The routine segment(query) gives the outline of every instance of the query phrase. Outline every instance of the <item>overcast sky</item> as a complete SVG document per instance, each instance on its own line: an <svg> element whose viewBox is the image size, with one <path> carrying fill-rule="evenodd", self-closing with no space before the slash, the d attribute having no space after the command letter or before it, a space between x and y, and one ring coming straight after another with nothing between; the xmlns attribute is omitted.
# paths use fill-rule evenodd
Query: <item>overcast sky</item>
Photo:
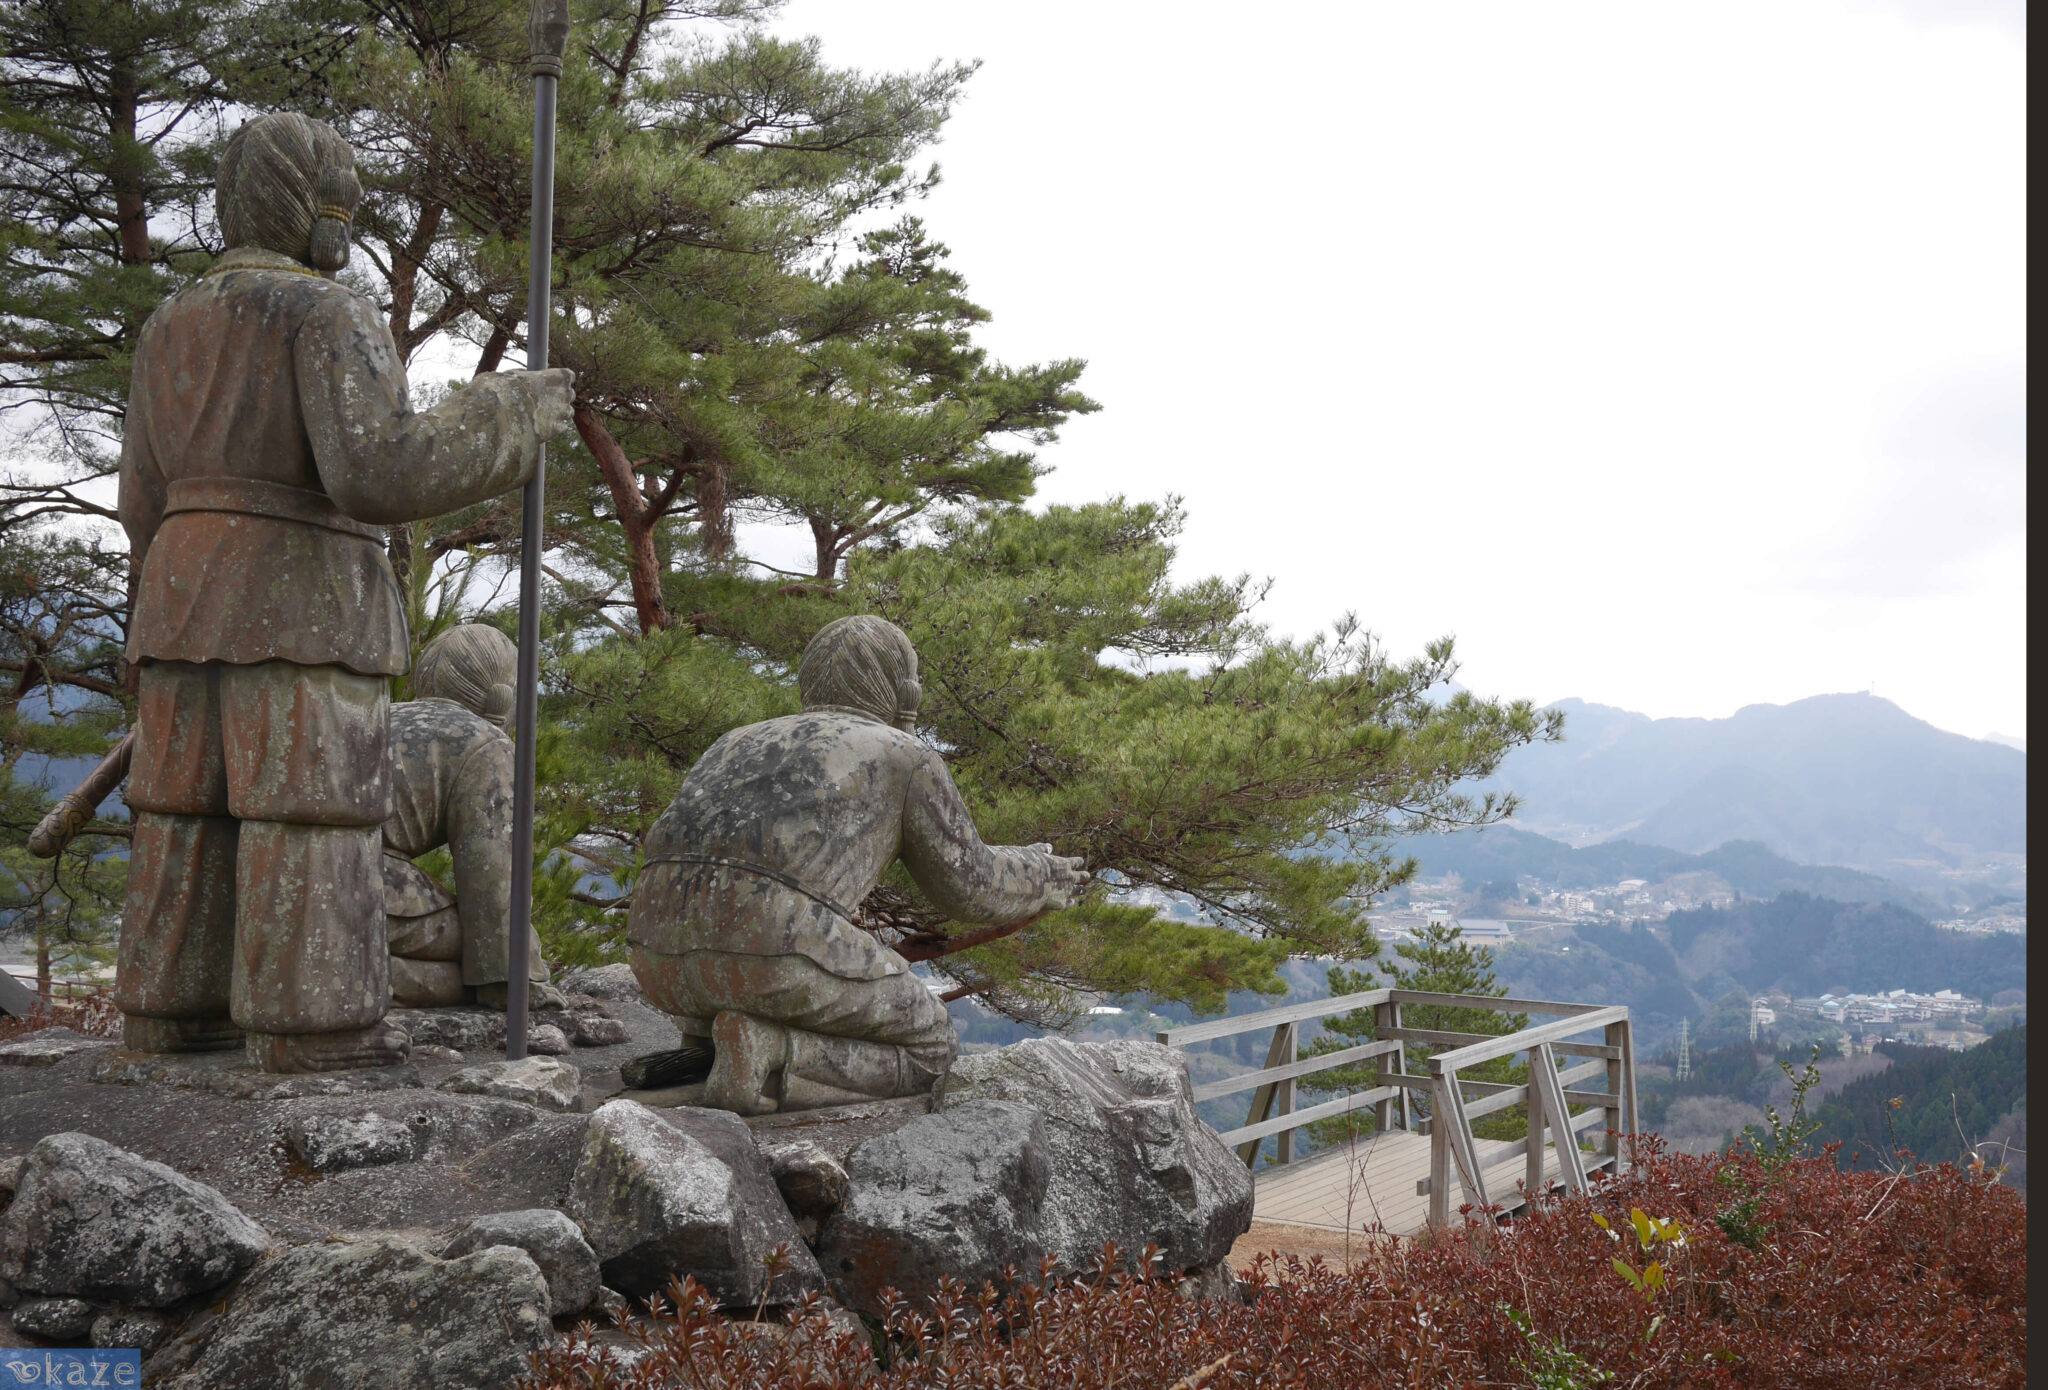
<svg viewBox="0 0 2048 1390"><path fill-rule="evenodd" d="M1179 573L1250 571L1276 580L1262 616L1277 630L1303 636L1352 609L1399 654L1454 633L1472 689L1545 701L1571 695L1659 715L1725 716L1745 704L1868 688L1948 730L2024 734L2024 6L1987 0L1566 5L1301 3L1263 8L1082 0L794 0L777 30L818 35L836 63L901 70L939 58L984 60L937 154L946 182L920 211L995 318L983 339L1005 361L1085 356L1084 387L1106 406L1047 451L1043 500L1182 494L1190 515Z"/></svg>

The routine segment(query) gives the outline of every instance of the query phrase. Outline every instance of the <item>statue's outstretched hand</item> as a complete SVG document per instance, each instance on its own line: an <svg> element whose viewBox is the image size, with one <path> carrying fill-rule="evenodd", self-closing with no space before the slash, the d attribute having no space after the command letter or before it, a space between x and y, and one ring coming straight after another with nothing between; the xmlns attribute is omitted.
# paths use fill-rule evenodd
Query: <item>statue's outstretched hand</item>
<svg viewBox="0 0 2048 1390"><path fill-rule="evenodd" d="M1057 855L1049 843L1040 843L1030 847L1042 853L1049 864L1049 879L1045 902L1046 911L1074 906L1093 879L1082 858Z"/></svg>
<svg viewBox="0 0 2048 1390"><path fill-rule="evenodd" d="M539 438L544 442L559 436L571 427L575 380L575 372L566 368L550 368L536 374L541 380L536 416L536 427Z"/></svg>

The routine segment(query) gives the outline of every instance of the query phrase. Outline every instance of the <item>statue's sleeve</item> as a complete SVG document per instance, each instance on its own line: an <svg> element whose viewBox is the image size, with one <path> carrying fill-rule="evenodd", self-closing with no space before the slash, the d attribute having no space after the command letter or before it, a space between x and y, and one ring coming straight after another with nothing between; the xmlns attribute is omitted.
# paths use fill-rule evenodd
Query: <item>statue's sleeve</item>
<svg viewBox="0 0 2048 1390"><path fill-rule="evenodd" d="M344 514L364 522L391 524L437 516L500 495L525 481L538 457L538 374L496 373L482 375L429 410L415 412L410 405L405 371L388 329L368 300L349 292L322 294L294 336L294 362L305 426L324 490Z"/></svg>
<svg viewBox="0 0 2048 1390"><path fill-rule="evenodd" d="M915 882L935 906L957 921L1001 926L1036 915L1045 905L1052 861L1041 851L1027 847L1000 847L983 844L966 804L939 756L926 750L921 753L910 783L903 821L901 857Z"/></svg>
<svg viewBox="0 0 2048 1390"><path fill-rule="evenodd" d="M446 821L464 949L465 984L503 982L510 903L511 849L510 839L513 790L513 744L498 737L471 750L460 764L449 799Z"/></svg>
<svg viewBox="0 0 2048 1390"><path fill-rule="evenodd" d="M144 378L146 348L138 350L124 425L118 480L117 512L130 543L131 565L138 576L150 545L162 521L167 497L167 484L149 441L147 395Z"/></svg>

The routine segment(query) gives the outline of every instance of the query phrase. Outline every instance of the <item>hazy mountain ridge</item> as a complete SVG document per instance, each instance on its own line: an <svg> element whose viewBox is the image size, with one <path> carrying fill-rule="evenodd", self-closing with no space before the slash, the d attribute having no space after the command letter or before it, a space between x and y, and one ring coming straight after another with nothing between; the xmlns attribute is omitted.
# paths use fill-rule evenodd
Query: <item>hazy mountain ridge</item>
<svg viewBox="0 0 2048 1390"><path fill-rule="evenodd" d="M1993 860L2024 855L2026 754L2014 748L1940 731L1877 696L1849 694L1746 707L1727 719L1659 719L1575 699L1556 702L1566 713L1566 742L1521 749L1510 755L1487 788L1516 792L1523 802L1515 821L1525 829L1582 845L1620 839L1700 854L1731 841L1754 841L1803 864L1835 863L1923 882L1943 868L1984 868Z"/></svg>
<svg viewBox="0 0 2048 1390"><path fill-rule="evenodd" d="M1410 838L1397 843L1397 851L1416 856L1425 879L1456 872L1465 883L1526 878L1569 889L1605 886L1630 877L1658 882L1688 873L1712 873L1743 897L1767 898L1792 890L1849 903L1891 903L1928 916L1945 912L1945 903L1908 885L1863 870L1793 862L1758 841L1731 841L1701 855L1637 841L1632 837L1577 847L1510 825L1498 825L1484 829Z"/></svg>

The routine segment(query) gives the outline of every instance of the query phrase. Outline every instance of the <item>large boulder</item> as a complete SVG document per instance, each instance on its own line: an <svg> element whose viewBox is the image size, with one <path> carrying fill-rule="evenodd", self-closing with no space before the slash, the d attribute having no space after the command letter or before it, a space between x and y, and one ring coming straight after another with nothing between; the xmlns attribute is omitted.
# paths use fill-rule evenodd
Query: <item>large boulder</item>
<svg viewBox="0 0 2048 1390"><path fill-rule="evenodd" d="M985 1282L1000 1282L1009 1270L1035 1278L1042 1257L1052 1150L1044 1118L1030 1106L1004 1101L978 1101L912 1119L896 1131L869 1140L853 1152L847 1167L850 1192L841 1206L823 1223L818 1244L819 1261L837 1299L876 1318L885 1312L884 1290L893 1289L917 1302L931 1293L942 1276L956 1278L975 1291Z"/></svg>
<svg viewBox="0 0 2048 1390"><path fill-rule="evenodd" d="M999 1100L1028 1105L1044 1115L1050 1167L1043 1232L1047 1250L1068 1270L1086 1270L1110 1240L1134 1257L1150 1243L1159 1246L1166 1272L1187 1271L1219 1263L1252 1220L1253 1183L1244 1163L1197 1114L1184 1057L1159 1044L1128 1040L1102 1043L1036 1038L961 1059L941 1082L933 1105L939 1114L971 1102Z"/></svg>
<svg viewBox="0 0 2048 1390"><path fill-rule="evenodd" d="M293 1249L257 1268L234 1293L223 1316L165 1351L175 1364L152 1368L165 1390L377 1390L410 1390L422 1386L500 1390L525 1373L527 1354L552 1339L547 1283L533 1260L523 1250L497 1245L456 1259L441 1260L386 1236L351 1244L318 1244Z"/></svg>
<svg viewBox="0 0 2048 1390"><path fill-rule="evenodd" d="M487 1215L468 1223L442 1251L443 1258L454 1258L494 1246L510 1246L524 1250L535 1262L547 1280L552 1317L582 1312L596 1300L600 1284L600 1267L597 1257L576 1223L560 1211L543 1208Z"/></svg>
<svg viewBox="0 0 2048 1390"><path fill-rule="evenodd" d="M15 1197L0 1220L0 1277L23 1293L154 1308L168 1307L226 1284L252 1265L268 1246L267 1234L211 1187L89 1135L73 1132L47 1136L32 1149L18 1178Z"/></svg>
<svg viewBox="0 0 2048 1390"><path fill-rule="evenodd" d="M671 1278L691 1275L727 1306L750 1307L762 1302L789 1303L822 1286L821 1275L742 1120L729 1112L692 1108L656 1111L630 1100L612 1100L591 1115L567 1204L599 1258L606 1285L642 1296L664 1291ZM771 1278L767 1260L778 1245L786 1249Z"/></svg>

